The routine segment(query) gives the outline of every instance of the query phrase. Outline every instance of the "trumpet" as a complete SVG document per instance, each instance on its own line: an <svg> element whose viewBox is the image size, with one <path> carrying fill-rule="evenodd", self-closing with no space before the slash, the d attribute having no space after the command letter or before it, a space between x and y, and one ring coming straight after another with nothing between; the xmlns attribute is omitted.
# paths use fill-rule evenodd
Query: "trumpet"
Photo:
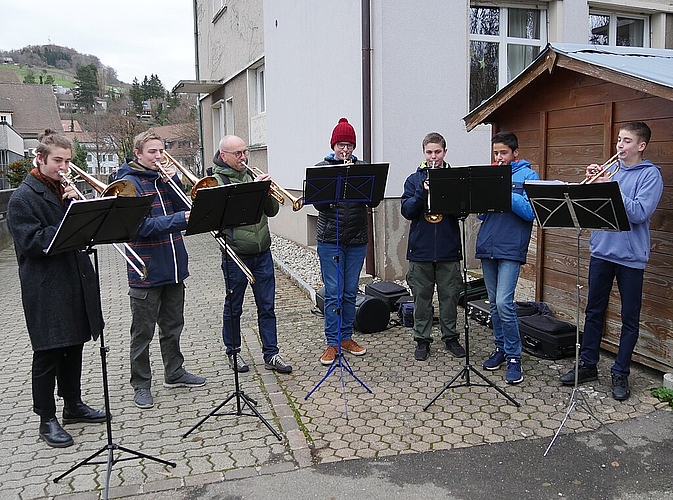
<svg viewBox="0 0 673 500"><path fill-rule="evenodd" d="M598 168L600 169L590 177L585 177L579 184L590 184L599 178L605 175L609 181L620 169L621 164L618 156L622 153L618 152Z"/></svg>
<svg viewBox="0 0 673 500"><path fill-rule="evenodd" d="M439 213L430 213L428 212L424 214L424 216L425 220L430 223L435 224L440 223L443 219L443 214ZM434 161L433 160L432 165L430 168L436 168L436 162ZM427 178L424 182L428 182ZM429 207L428 205L428 209L429 211Z"/></svg>
<svg viewBox="0 0 673 500"><path fill-rule="evenodd" d="M269 194L277 200L282 206L285 202L286 197L292 204L293 211L299 211L303 206L303 197L295 198L288 191L277 184L272 179ZM243 164L248 171L254 178L265 173L258 168L249 166L244 161Z"/></svg>
<svg viewBox="0 0 673 500"><path fill-rule="evenodd" d="M218 185L217 179L211 176L200 179L190 171L183 166L168 153L164 151L164 163L156 162L155 165L166 179L171 188L190 209L193 205L192 200L172 179L170 173L165 169L169 166L172 165L183 173L192 185L191 196L195 197L198 189L202 187L213 187ZM210 231L211 236L213 236L219 245L234 262L245 275L248 281L251 285L255 283L255 277L238 255L227 245L223 237L219 236L216 231Z"/></svg>
<svg viewBox="0 0 673 500"><path fill-rule="evenodd" d="M105 184L91 176L82 169L71 163L70 168L80 177L94 188L98 192L101 197L114 196L121 196L132 197L136 196L136 192L134 184L127 180L118 180L108 185ZM126 261L129 266L144 280L147 278L147 269L141 257L135 252L131 246L124 242L121 247L116 243L112 243L113 247ZM80 199L84 200L85 196L77 187L70 175L58 170L58 174L61 178L62 183L71 187Z"/></svg>

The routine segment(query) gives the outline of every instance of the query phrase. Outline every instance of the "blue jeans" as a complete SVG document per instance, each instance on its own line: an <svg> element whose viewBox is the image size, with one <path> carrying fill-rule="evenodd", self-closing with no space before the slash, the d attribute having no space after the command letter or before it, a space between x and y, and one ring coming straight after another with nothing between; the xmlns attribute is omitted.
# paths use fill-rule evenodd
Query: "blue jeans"
<svg viewBox="0 0 673 500"><path fill-rule="evenodd" d="M520 269L520 262L512 260L500 259L482 259L482 269L490 304L490 311L493 326L495 346L504 351L507 358L515 358L520 359L522 347L519 331L516 306L514 302L514 295Z"/></svg>
<svg viewBox="0 0 673 500"><path fill-rule="evenodd" d="M358 245L339 245L328 243L318 242L317 249L320 261L322 278L325 289L324 306L324 327L327 345L335 346L339 345L339 333L342 341L352 337L356 308L356 300L360 274L366 253L366 244Z"/></svg>
<svg viewBox="0 0 673 500"><path fill-rule="evenodd" d="M258 326L264 360L268 361L271 357L278 353L276 319L274 303L275 299L275 283L274 266L271 251L267 251L251 257L240 257L255 277L255 283L251 285L257 309ZM227 259L223 255L222 266L227 292L225 298L223 310L223 324L222 333L227 355L231 354L233 350L241 348L240 323L243 302L248 281L245 275L232 259Z"/></svg>
<svg viewBox="0 0 673 500"><path fill-rule="evenodd" d="M639 335L639 322L642 299L642 293L644 269L631 268L591 256L589 271L589 286L581 353L581 359L586 365L595 366L599 360L599 353L607 307L613 282L616 277L621 300L621 317L622 325L618 351L612 370L613 374L628 376L630 372L631 357Z"/></svg>

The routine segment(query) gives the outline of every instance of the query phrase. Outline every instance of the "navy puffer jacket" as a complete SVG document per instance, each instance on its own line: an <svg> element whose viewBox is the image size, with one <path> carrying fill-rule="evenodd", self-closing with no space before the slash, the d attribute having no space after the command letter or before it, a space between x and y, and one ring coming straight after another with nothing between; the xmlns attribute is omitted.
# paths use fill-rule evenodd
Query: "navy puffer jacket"
<svg viewBox="0 0 673 500"><path fill-rule="evenodd" d="M378 203L370 204L359 202L341 202L337 203L314 204L319 213L316 232L316 240L320 242L337 244L337 224L339 237L338 243L342 245L359 245L368 243L368 223L366 207L379 205ZM337 159L333 153L315 166L343 165L343 160ZM351 159L354 164L363 164L353 155Z"/></svg>

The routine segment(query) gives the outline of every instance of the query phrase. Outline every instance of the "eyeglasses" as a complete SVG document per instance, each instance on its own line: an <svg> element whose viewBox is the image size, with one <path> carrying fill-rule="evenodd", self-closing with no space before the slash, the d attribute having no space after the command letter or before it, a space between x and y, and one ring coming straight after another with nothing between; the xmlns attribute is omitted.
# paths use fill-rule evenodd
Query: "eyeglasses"
<svg viewBox="0 0 673 500"><path fill-rule="evenodd" d="M250 150L246 149L242 151L225 151L223 150L219 151L222 153L226 153L234 155L236 158L240 158L245 155L246 157L249 153L249 151Z"/></svg>
<svg viewBox="0 0 673 500"><path fill-rule="evenodd" d="M351 143L345 142L338 142L334 145L338 148L341 149L354 149L355 147L355 145Z"/></svg>

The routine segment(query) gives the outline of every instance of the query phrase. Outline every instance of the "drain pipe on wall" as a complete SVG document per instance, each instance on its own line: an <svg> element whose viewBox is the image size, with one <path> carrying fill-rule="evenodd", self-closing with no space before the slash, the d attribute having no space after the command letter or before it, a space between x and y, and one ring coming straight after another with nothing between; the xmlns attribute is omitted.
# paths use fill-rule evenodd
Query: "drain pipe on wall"
<svg viewBox="0 0 673 500"><path fill-rule="evenodd" d="M199 146L199 154L201 169L200 174L203 178L206 174L205 159L204 155L203 142L202 117L200 94L196 94L197 127ZM196 81L200 81L199 54L198 46L199 40L197 8L197 0L193 0L194 35L195 68L195 77Z"/></svg>
<svg viewBox="0 0 673 500"><path fill-rule="evenodd" d="M371 163L372 112L371 79L371 19L370 0L361 0L362 46L362 94L363 150L363 160L367 163ZM368 242L366 256L366 272L372 276L376 276L376 263L374 250L375 234L372 209L368 209Z"/></svg>

